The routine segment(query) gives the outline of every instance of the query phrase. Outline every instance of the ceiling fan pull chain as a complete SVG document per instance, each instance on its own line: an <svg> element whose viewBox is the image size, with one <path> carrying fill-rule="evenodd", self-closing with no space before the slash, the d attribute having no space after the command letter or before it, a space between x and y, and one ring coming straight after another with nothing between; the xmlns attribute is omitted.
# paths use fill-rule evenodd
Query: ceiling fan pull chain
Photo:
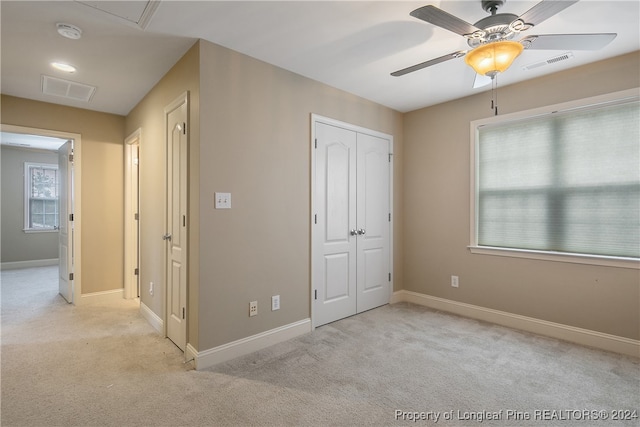
<svg viewBox="0 0 640 427"><path fill-rule="evenodd" d="M491 92L492 94L491 105L491 109L494 110L494 115L498 116L498 97L497 90L498 86L497 79L497 74L493 76L492 77L492 88Z"/></svg>

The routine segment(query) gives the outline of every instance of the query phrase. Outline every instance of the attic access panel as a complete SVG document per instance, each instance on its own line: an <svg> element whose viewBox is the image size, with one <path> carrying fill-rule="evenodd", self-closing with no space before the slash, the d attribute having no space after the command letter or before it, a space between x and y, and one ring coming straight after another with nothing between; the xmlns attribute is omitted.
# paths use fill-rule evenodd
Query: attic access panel
<svg viewBox="0 0 640 427"><path fill-rule="evenodd" d="M82 1L76 0L77 2L101 11L134 24L142 29L146 29L152 17L160 3L160 0L138 1Z"/></svg>

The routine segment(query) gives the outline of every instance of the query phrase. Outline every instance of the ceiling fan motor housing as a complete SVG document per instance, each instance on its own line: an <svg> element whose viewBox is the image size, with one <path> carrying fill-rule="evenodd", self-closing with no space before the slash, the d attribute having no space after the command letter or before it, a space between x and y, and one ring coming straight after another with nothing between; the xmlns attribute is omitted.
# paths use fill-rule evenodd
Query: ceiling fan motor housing
<svg viewBox="0 0 640 427"><path fill-rule="evenodd" d="M496 13L497 9L504 5L505 1L506 0L483 0L481 1L482 5L482 8L486 11L492 14Z"/></svg>
<svg viewBox="0 0 640 427"><path fill-rule="evenodd" d="M499 14L495 14L484 18L478 21L474 25L475 27L481 30L468 36L468 42L469 46L476 47L482 44L494 41L503 40L510 40L515 36L515 32L511 29L510 24L518 19L518 15L507 13L503 13Z"/></svg>

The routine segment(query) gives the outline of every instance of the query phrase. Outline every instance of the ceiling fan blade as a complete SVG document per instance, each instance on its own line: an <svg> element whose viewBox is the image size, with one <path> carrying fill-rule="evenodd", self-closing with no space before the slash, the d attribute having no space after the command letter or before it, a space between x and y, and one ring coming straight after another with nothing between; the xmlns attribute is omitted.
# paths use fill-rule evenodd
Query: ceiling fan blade
<svg viewBox="0 0 640 427"><path fill-rule="evenodd" d="M486 86L492 83L492 78L488 76L475 73L475 76L473 86L474 89Z"/></svg>
<svg viewBox="0 0 640 427"><path fill-rule="evenodd" d="M417 18L425 21L463 36L479 30L477 27L432 5L426 5L411 12L410 15Z"/></svg>
<svg viewBox="0 0 640 427"><path fill-rule="evenodd" d="M525 24L537 25L568 7L579 1L580 0L543 0L530 9L519 17Z"/></svg>
<svg viewBox="0 0 640 427"><path fill-rule="evenodd" d="M616 38L616 33L597 33L592 34L560 34L534 35L526 37L520 41L524 45L525 49L546 50L597 50L602 48Z"/></svg>
<svg viewBox="0 0 640 427"><path fill-rule="evenodd" d="M458 51L433 59L399 70L390 74L395 77L402 76L409 73L420 70L424 68L444 62L453 59L457 58L462 57L466 54L466 51Z"/></svg>

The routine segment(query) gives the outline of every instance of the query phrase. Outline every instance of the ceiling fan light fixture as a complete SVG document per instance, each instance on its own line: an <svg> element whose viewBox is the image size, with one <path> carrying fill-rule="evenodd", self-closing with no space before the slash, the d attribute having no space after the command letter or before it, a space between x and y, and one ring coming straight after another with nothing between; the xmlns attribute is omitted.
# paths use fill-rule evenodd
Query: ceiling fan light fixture
<svg viewBox="0 0 640 427"><path fill-rule="evenodd" d="M497 74L504 71L509 68L515 59L520 55L524 48L522 44L514 41L502 40L481 45L467 53L465 57L465 62L475 70L479 74L493 77Z"/></svg>

